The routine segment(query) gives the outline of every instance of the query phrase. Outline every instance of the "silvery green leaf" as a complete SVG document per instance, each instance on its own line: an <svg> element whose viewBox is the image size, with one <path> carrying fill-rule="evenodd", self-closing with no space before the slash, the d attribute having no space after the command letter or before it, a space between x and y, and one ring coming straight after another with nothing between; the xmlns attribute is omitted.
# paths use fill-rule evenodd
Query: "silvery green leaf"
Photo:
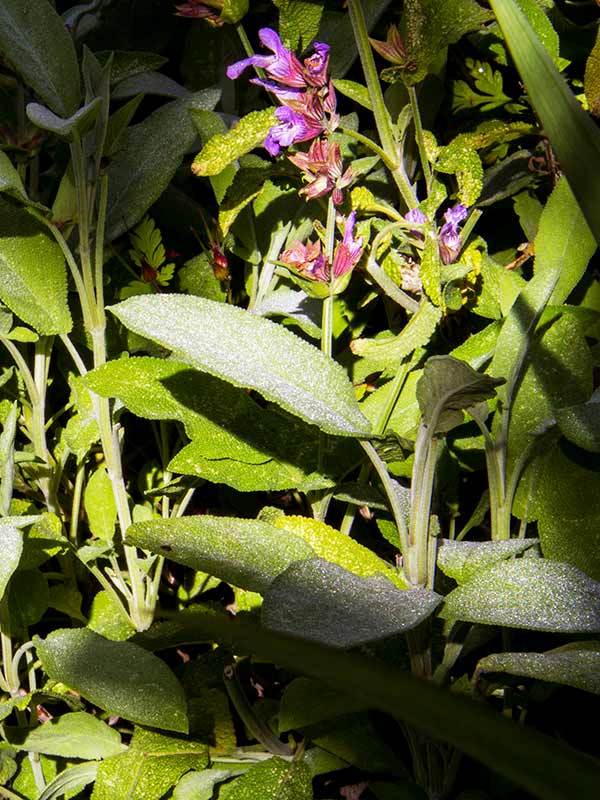
<svg viewBox="0 0 600 800"><path fill-rule="evenodd" d="M7 739L19 749L34 753L40 753L68 758L91 759L102 759L119 754L125 749L118 731L87 712L73 712L63 714L33 729L27 728L5 728Z"/></svg>
<svg viewBox="0 0 600 800"><path fill-rule="evenodd" d="M23 183L16 169L5 152L0 150L0 192L5 192L14 196L22 200L27 200L27 195Z"/></svg>
<svg viewBox="0 0 600 800"><path fill-rule="evenodd" d="M26 108L26 112L30 121L40 128L50 132L61 138L68 140L83 136L93 125L101 104L101 98L96 97L68 118L64 118L52 112L49 108L37 103L29 103Z"/></svg>
<svg viewBox="0 0 600 800"><path fill-rule="evenodd" d="M475 574L468 582L452 591L446 598L440 615L446 618L486 624L559 632L600 632L600 584L588 577L584 572L569 564L543 559L522 559L503 561Z"/></svg>
<svg viewBox="0 0 600 800"><path fill-rule="evenodd" d="M110 309L126 327L172 350L175 357L195 367L236 385L256 389L265 397L328 433L350 436L368 435L369 424L358 407L353 388L342 367L314 347L281 326L242 309L202 298L172 294L134 296Z"/></svg>
<svg viewBox="0 0 600 800"><path fill-rule="evenodd" d="M442 600L440 596L426 589L399 590L387 577L363 578L337 565L319 558L314 558L292 564L274 580L266 595L262 609L263 622L269 628L333 646L350 647L382 639L409 630L428 617Z"/></svg>
<svg viewBox="0 0 600 800"><path fill-rule="evenodd" d="M14 525L4 523L4 521L0 521L0 550L2 554L0 561L0 600L4 595L8 582L10 578L17 568L20 560L23 548L23 539L22 535Z"/></svg>
<svg viewBox="0 0 600 800"><path fill-rule="evenodd" d="M521 553L538 543L538 539L512 539L504 541L491 541L481 542L442 540L437 552L437 564L444 573L461 584L467 581L477 572L488 567L497 562L504 560Z"/></svg>

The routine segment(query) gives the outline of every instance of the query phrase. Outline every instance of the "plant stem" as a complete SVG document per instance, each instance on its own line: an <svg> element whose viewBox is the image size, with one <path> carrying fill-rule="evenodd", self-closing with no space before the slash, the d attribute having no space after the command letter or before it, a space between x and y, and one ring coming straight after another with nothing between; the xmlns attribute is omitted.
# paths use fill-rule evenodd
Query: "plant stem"
<svg viewBox="0 0 600 800"><path fill-rule="evenodd" d="M410 544L409 533L406 523L403 510L397 496L393 480L390 476L384 462L382 460L371 443L365 440L360 440L361 447L362 446L378 474L387 496L398 532L401 546L400 548L403 554L408 553Z"/></svg>
<svg viewBox="0 0 600 800"><path fill-rule="evenodd" d="M392 166L390 170L408 210L418 205L418 201L413 188L409 181L394 137L390 118L385 103L369 40L363 11L360 0L348 0L348 7L356 44L361 62L382 147Z"/></svg>
<svg viewBox="0 0 600 800"><path fill-rule="evenodd" d="M415 138L417 143L423 174L427 189L427 194L429 194L431 189L433 176L430 164L427 155L418 101L415 87L411 85L407 87L415 131Z"/></svg>

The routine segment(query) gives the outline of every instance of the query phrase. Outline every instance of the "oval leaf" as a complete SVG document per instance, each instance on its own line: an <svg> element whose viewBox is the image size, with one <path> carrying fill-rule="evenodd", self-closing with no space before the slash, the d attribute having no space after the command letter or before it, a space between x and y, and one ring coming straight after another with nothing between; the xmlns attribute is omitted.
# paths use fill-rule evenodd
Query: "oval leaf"
<svg viewBox="0 0 600 800"><path fill-rule="evenodd" d="M70 117L65 119L55 114L44 106L36 103L27 104L26 112L29 119L39 128L49 131L62 138L69 140L80 137L90 129L94 123L102 101L100 97L96 97Z"/></svg>
<svg viewBox="0 0 600 800"><path fill-rule="evenodd" d="M242 309L202 298L171 294L132 297L110 309L126 327L172 350L175 356L201 370L217 376L238 386L253 388L288 411L332 434L356 436L367 435L370 425L358 407L353 388L342 367L312 346L281 326Z"/></svg>
<svg viewBox="0 0 600 800"><path fill-rule="evenodd" d="M133 524L127 531L127 542L166 556L174 561L215 576L236 586L263 594L276 576L282 572L293 562L314 557L312 548L295 535L287 533L266 522L224 517L201 516L167 520L156 519Z"/></svg>
<svg viewBox="0 0 600 800"><path fill-rule="evenodd" d="M44 336L70 332L72 324L67 302L67 284L65 262L59 247L49 236L41 225L26 210L14 207L0 197L0 299L22 320Z"/></svg>
<svg viewBox="0 0 600 800"><path fill-rule="evenodd" d="M313 795L311 775L308 766L301 761L286 761L278 757L274 757L252 767L239 778L223 786L218 795L223 800L287 800L312 800Z"/></svg>
<svg viewBox="0 0 600 800"><path fill-rule="evenodd" d="M13 524L7 524L4 522L0 522L0 551L3 555L0 559L0 600L4 595L8 582L10 578L17 568L20 560L23 548L23 536Z"/></svg>
<svg viewBox="0 0 600 800"><path fill-rule="evenodd" d="M337 565L319 558L294 563L274 580L263 602L262 619L267 627L307 639L341 647L351 647L389 637L413 628L431 614L441 600L440 596L425 589L400 590L384 577L362 578Z"/></svg>
<svg viewBox="0 0 600 800"><path fill-rule="evenodd" d="M270 129L278 123L275 113L275 109L271 108L260 111L253 111L241 119L235 128L225 133L218 133L209 140L193 161L192 170L197 176L212 176L218 174L233 161L239 158L263 143Z"/></svg>
<svg viewBox="0 0 600 800"><path fill-rule="evenodd" d="M106 235L108 240L112 240L136 224L169 184L184 155L192 144L196 135L189 112L191 108L212 109L219 99L219 89L210 88L184 99L173 101L160 108L141 123L126 130L119 140L119 150L107 169L109 190Z"/></svg>
<svg viewBox="0 0 600 800"><path fill-rule="evenodd" d="M92 474L87 483L84 493L84 505L87 513L90 530L93 535L103 540L112 540L114 535L117 516L117 508L113 490L106 468L101 467Z"/></svg>
<svg viewBox="0 0 600 800"><path fill-rule="evenodd" d="M182 688L171 671L160 659L133 643L110 641L87 629L54 630L45 640L35 636L36 649L45 671L52 680L60 681L106 711L144 725L185 733L188 729L185 696Z"/></svg>
<svg viewBox="0 0 600 800"><path fill-rule="evenodd" d="M492 541L482 542L442 540L437 555L437 564L444 573L455 580L460 584L466 582L477 572L488 567L497 562L504 560L521 553L538 543L538 539L511 539L503 541Z"/></svg>
<svg viewBox="0 0 600 800"><path fill-rule="evenodd" d="M119 754L124 750L119 732L85 711L64 714L39 726L32 731L28 728L22 729L5 729L10 742L20 749L30 752L59 756L66 758L91 759L103 759ZM19 733L25 734L22 738L17 735Z"/></svg>
<svg viewBox="0 0 600 800"><path fill-rule="evenodd" d="M57 114L67 117L76 111L80 98L80 79L77 58L73 42L60 17L47 0L3 0L0 4L0 50L34 90Z"/></svg>
<svg viewBox="0 0 600 800"><path fill-rule="evenodd" d="M451 592L446 598L441 615L446 618L457 619L479 623L559 632L594 632L600 630L600 583L595 582L579 569L568 564L544 559L523 559L499 563L482 572L477 572L469 582Z"/></svg>
<svg viewBox="0 0 600 800"><path fill-rule="evenodd" d="M488 656L480 660L476 668L475 679L485 673L506 673L570 686L600 695L600 642L593 642L587 648L583 642L580 647L573 647L542 653L501 653Z"/></svg>

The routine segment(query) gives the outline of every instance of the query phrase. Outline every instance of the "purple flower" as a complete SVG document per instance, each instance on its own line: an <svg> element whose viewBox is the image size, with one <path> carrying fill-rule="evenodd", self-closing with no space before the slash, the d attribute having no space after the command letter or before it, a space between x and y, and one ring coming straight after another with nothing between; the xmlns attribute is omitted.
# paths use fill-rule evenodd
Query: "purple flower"
<svg viewBox="0 0 600 800"><path fill-rule="evenodd" d="M263 145L272 156L278 155L282 147L287 147L294 143L312 139L319 135L323 130L321 126L312 124L310 120L286 106L282 106L276 109L275 114L281 124L271 127Z"/></svg>
<svg viewBox="0 0 600 800"><path fill-rule="evenodd" d="M317 138L312 143L307 153L299 152L288 157L291 162L303 171L303 177L307 184L301 191L309 200L331 193L335 205L339 205L343 199L342 189L349 185L353 178L352 168L348 167L342 175L342 161L339 143L323 138Z"/></svg>
<svg viewBox="0 0 600 800"><path fill-rule="evenodd" d="M467 218L468 214L467 208L461 204L457 204L453 208L446 211L444 215L445 223L440 230L439 239L439 249L441 258L444 264L450 264L455 260L459 253L462 246L462 241L459 235L458 228L459 224Z"/></svg>
<svg viewBox="0 0 600 800"><path fill-rule="evenodd" d="M426 222L427 218L423 211L418 208L415 208L410 210L406 213L405 218L407 221L419 224L422 224Z"/></svg>
<svg viewBox="0 0 600 800"><path fill-rule="evenodd" d="M346 218L343 239L336 249L333 260L333 277L336 278L340 277L354 268L361 256L364 243L363 237L353 238L354 225L355 225L356 212L354 211Z"/></svg>
<svg viewBox="0 0 600 800"><path fill-rule="evenodd" d="M278 34L270 28L262 28L259 32L259 38L263 45L272 51L272 55L254 55L236 62L228 67L227 76L231 79L235 79L241 75L244 70L250 66L262 68L270 77L289 87L304 88L308 86L315 86L319 87L325 85L329 49L328 45L320 43L314 43L315 53L302 62L290 51L284 47Z"/></svg>

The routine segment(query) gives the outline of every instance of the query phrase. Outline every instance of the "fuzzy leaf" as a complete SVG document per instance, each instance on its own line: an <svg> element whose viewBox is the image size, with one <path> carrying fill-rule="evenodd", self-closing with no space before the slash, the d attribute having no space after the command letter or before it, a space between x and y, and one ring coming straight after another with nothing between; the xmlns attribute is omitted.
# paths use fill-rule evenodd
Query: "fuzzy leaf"
<svg viewBox="0 0 600 800"><path fill-rule="evenodd" d="M369 426L358 407L352 386L342 368L311 345L303 341L277 324L239 308L200 298L171 294L133 297L111 308L112 312L130 329L172 350L175 357L238 386L253 388L288 411L332 434L351 436L367 434Z"/></svg>
<svg viewBox="0 0 600 800"><path fill-rule="evenodd" d="M199 770L208 765L208 747L200 742L177 738L153 731L136 728L130 746L126 752L103 761L99 768L91 800L115 800L115 798L127 798L127 800L158 800L166 795L182 774L192 769Z"/></svg>
<svg viewBox="0 0 600 800"><path fill-rule="evenodd" d="M478 662L474 678L478 679L487 673L505 673L573 687L600 695L600 642L589 642L558 649L543 653L529 653L525 652L493 654L483 658Z"/></svg>
<svg viewBox="0 0 600 800"><path fill-rule="evenodd" d="M64 118L55 114L44 106L37 103L29 103L26 108L27 116L32 123L43 130L48 131L61 138L71 141L76 138L82 137L93 125L101 105L101 98L96 97L70 117Z"/></svg>
<svg viewBox="0 0 600 800"><path fill-rule="evenodd" d="M599 31L593 48L588 57L585 69L584 84L585 94L591 113L595 116L600 116L600 31Z"/></svg>
<svg viewBox="0 0 600 800"><path fill-rule="evenodd" d="M288 762L278 757L274 757L252 767L240 777L233 781L224 785L219 792L219 797L223 800L278 800L312 800L313 796L311 776L307 766L301 761L294 761Z"/></svg>
<svg viewBox="0 0 600 800"><path fill-rule="evenodd" d="M354 81L343 79L337 79L333 81L335 89L350 99L355 103L371 110L371 99L367 87Z"/></svg>
<svg viewBox="0 0 600 800"><path fill-rule="evenodd" d="M444 573L455 580L460 584L467 582L473 575L499 561L505 560L523 552L539 541L535 539L510 539L512 540L480 542L442 540L437 555L437 564Z"/></svg>
<svg viewBox="0 0 600 800"><path fill-rule="evenodd" d="M117 516L117 508L113 490L106 468L102 466L93 472L88 481L84 491L84 504L88 519L90 531L95 536L104 540L112 540L114 535Z"/></svg>
<svg viewBox="0 0 600 800"><path fill-rule="evenodd" d="M67 284L65 262L59 246L46 232L45 228L24 209L16 208L0 197L0 299L23 321L43 335L50 335L70 332L72 323L67 301Z"/></svg>
<svg viewBox="0 0 600 800"><path fill-rule="evenodd" d="M313 0L276 0L275 4L279 9L279 32L283 43L291 50L305 50L318 35L319 25L323 11L322 4Z"/></svg>
<svg viewBox="0 0 600 800"><path fill-rule="evenodd" d="M338 565L320 558L293 563L273 581L265 597L262 608L262 618L266 627L307 639L341 647L351 647L382 639L411 629L429 616L441 601L441 597L425 589L400 590L384 577L362 578Z"/></svg>
<svg viewBox="0 0 600 800"><path fill-rule="evenodd" d="M23 536L13 524L8 524L0 519L0 551L2 554L0 561L0 601L4 595L9 579L18 567L23 548Z"/></svg>
<svg viewBox="0 0 600 800"><path fill-rule="evenodd" d="M446 432L462 422L464 418L463 411L495 395L495 387L503 383L503 379L495 379L474 370L466 363L450 356L432 356L426 363L423 374L417 386L417 397L425 425L434 427L435 432Z"/></svg>
<svg viewBox="0 0 600 800"><path fill-rule="evenodd" d="M274 109L270 108L260 111L251 112L241 119L235 128L225 133L217 134L210 139L193 161L192 170L197 176L212 176L221 173L231 162L252 150L263 143L271 127L278 124Z"/></svg>
<svg viewBox="0 0 600 800"><path fill-rule="evenodd" d="M595 582L579 569L568 564L544 559L521 558L496 564L486 570L478 572L465 584L452 591L446 598L441 615L446 618L485 624L508 626L536 630L577 633L600 631L600 583Z"/></svg>
<svg viewBox="0 0 600 800"><path fill-rule="evenodd" d="M224 0L223 8L219 15L223 21L232 24L239 22L244 17L248 11L249 4L249 0Z"/></svg>
<svg viewBox="0 0 600 800"><path fill-rule="evenodd" d="M80 76L74 44L59 15L47 0L3 0L0 4L0 52L13 64L24 80L57 114L68 117L76 111L80 98Z"/></svg>
<svg viewBox="0 0 600 800"><path fill-rule="evenodd" d="M62 682L108 712L145 725L186 733L188 728L184 692L172 672L160 659L131 642L111 642L86 628L55 630L44 639L34 637L37 652L46 673L53 680Z"/></svg>
<svg viewBox="0 0 600 800"><path fill-rule="evenodd" d="M136 523L128 529L127 542L165 556L174 561L215 576L236 586L263 594L275 577L295 561L314 557L315 553L310 545L294 534L284 532L267 522L226 517L204 516L165 520L158 519Z"/></svg>
<svg viewBox="0 0 600 800"><path fill-rule="evenodd" d="M27 200L27 195L22 181L16 169L5 152L0 150L0 193L7 193L16 197L21 200Z"/></svg>
<svg viewBox="0 0 600 800"><path fill-rule="evenodd" d="M119 139L120 148L107 169L109 190L106 234L108 240L112 240L136 224L169 184L184 155L192 144L196 135L190 114L190 108L212 109L219 99L219 89L209 88L183 99L173 101L155 111L144 121L126 130Z"/></svg>
<svg viewBox="0 0 600 800"><path fill-rule="evenodd" d="M87 712L76 712L64 714L33 729L27 728L18 729L12 728L4 728L9 741L20 749L34 753L40 753L68 758L91 759L102 759L119 754L124 750L118 731Z"/></svg>
<svg viewBox="0 0 600 800"><path fill-rule="evenodd" d="M274 519L273 523L278 527L301 538L308 543L318 557L338 565L360 577L384 576L401 589L406 589L407 585L396 571L369 549L345 534L321 521L306 517L289 515L281 515Z"/></svg>

